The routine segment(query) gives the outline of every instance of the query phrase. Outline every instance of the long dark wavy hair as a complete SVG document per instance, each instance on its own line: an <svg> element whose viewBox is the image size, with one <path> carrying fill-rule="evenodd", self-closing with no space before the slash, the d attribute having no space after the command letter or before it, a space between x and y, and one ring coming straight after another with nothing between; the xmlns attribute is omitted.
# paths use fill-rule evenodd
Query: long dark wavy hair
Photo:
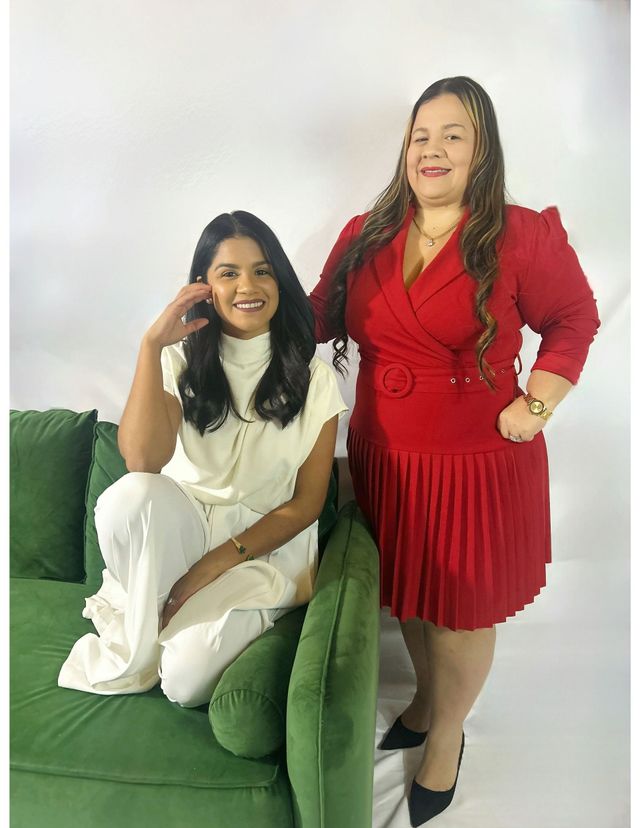
<svg viewBox="0 0 640 828"><path fill-rule="evenodd" d="M413 127L419 108L428 101L445 94L455 94L465 108L475 129L475 146L462 205L469 207L470 215L461 235L460 246L465 269L478 284L475 296L475 314L484 327L476 345L476 357L480 373L492 389L496 387L490 377L495 374L485 359L485 353L497 335L497 323L487 306L498 272L497 241L504 227L505 206L504 162L495 112L490 98L483 88L469 77L458 76L439 80L428 87L414 104L405 132L402 148L393 179L379 196L366 218L360 235L353 241L335 267L329 311L329 320L340 334L334 341L333 364L341 374L345 373L348 339L345 320L347 274L361 266L397 234L414 199L406 174L406 157Z"/></svg>
<svg viewBox="0 0 640 828"><path fill-rule="evenodd" d="M257 243L271 267L279 288L279 305L270 323L271 359L256 389L254 407L258 416L264 420L278 421L283 428L299 414L306 400L310 378L309 364L315 352L314 324L311 306L291 264L275 234L264 222L249 212L236 211L219 215L205 227L195 249L188 282L195 283L199 276L205 283L207 272L220 244L228 238L247 237ZM187 365L178 382L185 420L193 425L202 435L220 428L231 412L240 419L244 419L238 411L220 359L221 320L213 306L203 301L195 305L187 314L187 321L204 317L209 319L209 324L189 335L183 345Z"/></svg>

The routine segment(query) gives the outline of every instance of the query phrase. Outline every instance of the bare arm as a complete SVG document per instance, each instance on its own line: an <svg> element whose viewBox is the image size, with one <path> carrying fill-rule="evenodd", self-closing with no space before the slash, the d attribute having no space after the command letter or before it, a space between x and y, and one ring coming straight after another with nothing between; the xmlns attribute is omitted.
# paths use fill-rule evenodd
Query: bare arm
<svg viewBox="0 0 640 828"><path fill-rule="evenodd" d="M211 550L186 573L172 588L163 616L163 628L188 598L238 563L265 555L285 544L313 523L320 516L326 496L335 448L338 416L336 415L325 423L310 454L298 471L293 497L261 518L247 530L235 537L246 550L241 555L231 539Z"/></svg>
<svg viewBox="0 0 640 828"><path fill-rule="evenodd" d="M193 305L210 297L211 289L209 285L198 283L185 286L145 334L141 343L135 375L118 431L118 446L129 471L157 473L171 458L175 449L177 435L182 415L182 409L177 399L164 390L160 357L163 347L179 341L189 334L207 325L209 320L200 319L184 324L181 319Z"/></svg>
<svg viewBox="0 0 640 828"><path fill-rule="evenodd" d="M554 411L558 404L562 401L574 385L566 378L542 369L536 369L531 372L527 386L527 391L534 397L543 401L549 410Z"/></svg>
<svg viewBox="0 0 640 828"><path fill-rule="evenodd" d="M162 348L143 339L140 349L134 378L118 431L118 446L129 472L158 472L171 458L175 450L176 440L182 414L181 406L175 397L164 390L160 357Z"/></svg>

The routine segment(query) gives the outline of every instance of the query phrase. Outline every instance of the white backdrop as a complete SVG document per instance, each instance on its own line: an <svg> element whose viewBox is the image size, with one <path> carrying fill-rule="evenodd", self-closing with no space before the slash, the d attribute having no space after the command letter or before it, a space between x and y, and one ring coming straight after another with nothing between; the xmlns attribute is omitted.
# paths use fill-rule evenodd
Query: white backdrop
<svg viewBox="0 0 640 828"><path fill-rule="evenodd" d="M603 322L579 386L572 391L546 430L551 461L554 556L546 588L533 605L499 628L495 667L469 720L468 742L456 803L437 823L443 827L526 828L540 825L605 828L628 825L628 546L629 88L628 3L612 0L501 0L313 1L13 0L11 27L11 407L98 409L101 419L120 420L141 334L185 281L196 242L204 225L220 212L243 208L256 213L274 228L306 287L311 290L338 231L351 216L367 208L392 175L410 107L425 87L444 75L467 74L484 85L496 105L505 153L508 188L515 202L537 209L556 204L593 288ZM398 625L384 616L379 721L380 734L411 696L409 663L397 646ZM398 754L377 757L375 826L408 826L402 788L416 768ZM526 339L524 366L531 365L538 341ZM353 400L354 371L344 388L347 403ZM345 418L337 451L344 455Z"/></svg>

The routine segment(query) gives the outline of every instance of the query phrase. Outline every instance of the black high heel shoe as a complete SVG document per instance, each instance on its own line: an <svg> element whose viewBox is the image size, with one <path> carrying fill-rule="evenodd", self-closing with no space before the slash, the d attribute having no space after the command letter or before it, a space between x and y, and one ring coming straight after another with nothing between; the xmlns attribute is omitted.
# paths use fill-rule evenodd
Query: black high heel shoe
<svg viewBox="0 0 640 828"><path fill-rule="evenodd" d="M404 726L399 715L379 745L379 750L392 750L404 748L411 748L419 746L425 741L428 731L422 732L414 731Z"/></svg>
<svg viewBox="0 0 640 828"><path fill-rule="evenodd" d="M412 828L416 828L441 813L450 805L454 795L458 779L459 771L465 744L465 737L463 731L457 774L453 785L450 789L443 791L433 791L420 785L414 778L410 792L408 803L410 816L410 821Z"/></svg>

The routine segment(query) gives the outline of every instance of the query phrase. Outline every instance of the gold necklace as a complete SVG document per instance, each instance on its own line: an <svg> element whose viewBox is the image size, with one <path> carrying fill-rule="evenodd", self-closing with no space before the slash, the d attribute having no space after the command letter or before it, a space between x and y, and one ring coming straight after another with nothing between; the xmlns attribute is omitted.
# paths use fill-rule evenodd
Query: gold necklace
<svg viewBox="0 0 640 828"><path fill-rule="evenodd" d="M415 216L412 220L419 232L426 240L427 246L431 247L434 246L436 241L448 233L454 228L455 228L461 219L460 216L451 226L441 233L435 236L431 236L423 231L420 227L416 221Z"/></svg>

